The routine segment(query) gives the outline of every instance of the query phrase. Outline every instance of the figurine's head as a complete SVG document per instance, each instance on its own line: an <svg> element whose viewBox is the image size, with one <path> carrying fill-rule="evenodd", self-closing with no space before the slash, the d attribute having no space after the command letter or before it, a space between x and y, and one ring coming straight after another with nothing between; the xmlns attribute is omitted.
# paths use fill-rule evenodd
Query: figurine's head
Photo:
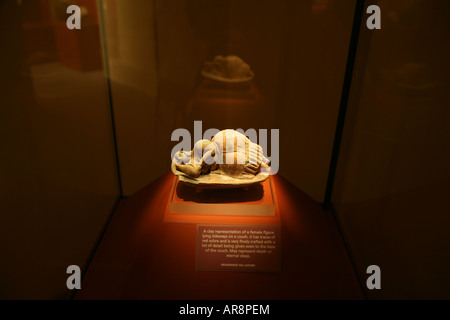
<svg viewBox="0 0 450 320"><path fill-rule="evenodd" d="M204 139L205 140L200 140L195 143L193 151L194 159L194 163L201 164L201 161L205 152L205 150L211 143L211 141Z"/></svg>

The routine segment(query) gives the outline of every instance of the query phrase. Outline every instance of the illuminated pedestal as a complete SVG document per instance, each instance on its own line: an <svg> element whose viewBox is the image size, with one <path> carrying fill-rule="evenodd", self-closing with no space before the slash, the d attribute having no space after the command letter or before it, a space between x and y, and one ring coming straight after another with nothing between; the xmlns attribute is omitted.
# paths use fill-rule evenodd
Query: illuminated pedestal
<svg viewBox="0 0 450 320"><path fill-rule="evenodd" d="M281 268L280 229L280 221L276 206L275 193L272 182L272 177L259 184L254 184L246 188L206 189L199 190L194 187L179 181L177 176L173 182L164 222L179 222L196 224L195 270L221 271L274 272L280 272Z"/></svg>
<svg viewBox="0 0 450 320"><path fill-rule="evenodd" d="M199 191L194 187L190 186L178 181L177 177L174 183L169 205L169 213L174 214L196 214L219 215L259 216L274 216L276 211L276 206L271 177L260 184L253 185L247 188L205 189Z"/></svg>
<svg viewBox="0 0 450 320"><path fill-rule="evenodd" d="M275 175L270 177L277 208L275 216L236 216L197 214L173 214L168 211L176 177L170 172L128 198L122 199L108 226L82 281L82 290L77 291L75 299L113 299L177 300L216 299L220 300L279 299L365 299L332 213L321 210L321 206L282 177ZM230 261L226 256L225 266L204 265L214 262L216 256L209 256L208 261L203 260L210 243L206 243L205 252L198 250L203 247L203 231L218 230L259 230L251 227L262 226L270 232L269 226L280 226L280 240L278 252L274 252L273 259L280 259L281 272L220 272L202 270L233 268L235 263L245 263L240 271L254 271L258 267L274 270L276 265L249 266L258 262L252 259L240 258L240 262ZM273 262L268 252L263 256Z"/></svg>

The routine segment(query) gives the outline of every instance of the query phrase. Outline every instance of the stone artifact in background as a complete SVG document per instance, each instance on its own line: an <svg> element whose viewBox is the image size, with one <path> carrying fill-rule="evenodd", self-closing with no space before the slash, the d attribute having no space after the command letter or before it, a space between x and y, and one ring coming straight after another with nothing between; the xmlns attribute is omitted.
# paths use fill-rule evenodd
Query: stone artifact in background
<svg viewBox="0 0 450 320"><path fill-rule="evenodd" d="M236 56L231 55L224 57L218 54L212 62L205 62L204 67L201 73L204 77L215 80L223 82L228 82L233 83L244 82L249 81L253 79L254 75L249 65L245 63L242 59Z"/></svg>

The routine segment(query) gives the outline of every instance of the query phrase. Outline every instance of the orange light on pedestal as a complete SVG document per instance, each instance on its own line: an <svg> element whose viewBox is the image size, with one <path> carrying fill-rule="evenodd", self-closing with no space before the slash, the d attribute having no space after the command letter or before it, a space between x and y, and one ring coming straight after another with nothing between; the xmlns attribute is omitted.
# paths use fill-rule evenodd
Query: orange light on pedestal
<svg viewBox="0 0 450 320"><path fill-rule="evenodd" d="M178 182L178 178L174 177L172 191L163 222L205 223L220 224L272 225L279 225L280 223L277 208L274 188L271 177L259 185L255 185L246 190L241 188L227 189L207 189L197 192L194 187L187 186Z"/></svg>

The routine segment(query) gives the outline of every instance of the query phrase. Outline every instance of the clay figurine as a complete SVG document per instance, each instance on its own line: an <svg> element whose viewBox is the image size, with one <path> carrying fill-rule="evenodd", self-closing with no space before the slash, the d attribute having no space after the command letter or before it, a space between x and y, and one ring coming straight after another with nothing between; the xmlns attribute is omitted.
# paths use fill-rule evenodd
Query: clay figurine
<svg viewBox="0 0 450 320"><path fill-rule="evenodd" d="M264 156L262 147L250 140L240 132L230 129L218 132L211 140L200 140L195 143L193 150L189 151L185 151L181 150L176 152L172 160L172 169L173 173L179 176L181 180L195 184L211 184L248 185L254 182L261 182L268 178L270 170L270 160Z"/></svg>

